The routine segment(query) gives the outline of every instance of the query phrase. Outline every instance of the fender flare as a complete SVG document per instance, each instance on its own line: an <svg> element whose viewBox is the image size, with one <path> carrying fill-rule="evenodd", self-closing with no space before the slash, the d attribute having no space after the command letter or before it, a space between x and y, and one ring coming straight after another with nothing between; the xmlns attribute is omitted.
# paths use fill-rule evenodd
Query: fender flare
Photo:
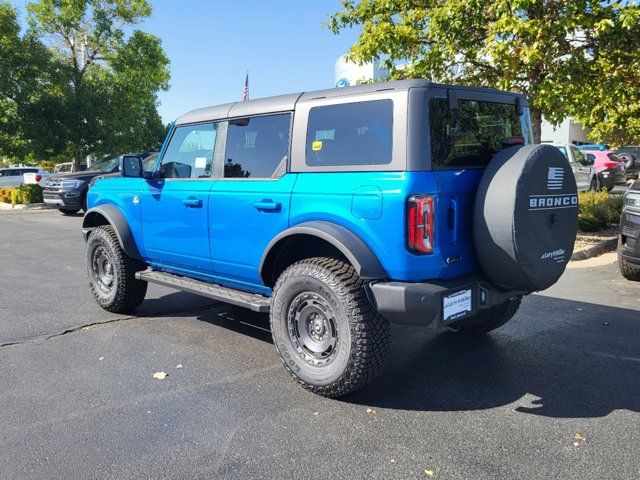
<svg viewBox="0 0 640 480"><path fill-rule="evenodd" d="M142 260L142 258L128 223L120 209L112 205L102 205L89 209L84 215L82 228L83 236L86 242L92 230L96 227L104 224L104 222L96 223L96 220L103 217L109 225L113 227L119 242L123 250L129 257Z"/></svg>
<svg viewBox="0 0 640 480"><path fill-rule="evenodd" d="M260 276L263 277L264 268L270 253L279 242L295 235L309 235L317 237L328 242L341 252L353 266L360 277L366 280L375 280L388 278L387 273L376 255L366 243L358 236L348 229L337 224L325 221L309 221L298 224L283 231L271 240L267 246L260 261L259 270Z"/></svg>

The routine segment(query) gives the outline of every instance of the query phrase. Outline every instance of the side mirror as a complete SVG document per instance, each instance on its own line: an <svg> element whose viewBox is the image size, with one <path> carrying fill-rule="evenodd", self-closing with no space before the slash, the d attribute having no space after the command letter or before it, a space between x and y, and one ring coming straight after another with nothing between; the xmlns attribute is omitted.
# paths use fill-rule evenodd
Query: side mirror
<svg viewBox="0 0 640 480"><path fill-rule="evenodd" d="M585 165L593 165L595 161L595 155L593 154L587 153L583 162L581 162Z"/></svg>
<svg viewBox="0 0 640 480"><path fill-rule="evenodd" d="M130 177L139 178L143 176L143 166L142 161L139 157L131 156L123 156L120 160L119 169L121 176L126 177Z"/></svg>

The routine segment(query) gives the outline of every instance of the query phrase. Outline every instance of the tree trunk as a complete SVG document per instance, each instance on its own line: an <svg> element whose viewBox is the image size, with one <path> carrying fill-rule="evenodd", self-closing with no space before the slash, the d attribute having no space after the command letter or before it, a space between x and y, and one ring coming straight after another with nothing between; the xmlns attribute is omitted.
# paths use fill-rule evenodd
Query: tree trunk
<svg viewBox="0 0 640 480"><path fill-rule="evenodd" d="M538 144L541 143L541 136L542 116L541 112L537 110L531 109L531 115L532 125L533 129L534 143Z"/></svg>
<svg viewBox="0 0 640 480"><path fill-rule="evenodd" d="M71 170L72 172L76 172L80 171L80 161L81 159L79 155L75 155L72 160L72 166Z"/></svg>

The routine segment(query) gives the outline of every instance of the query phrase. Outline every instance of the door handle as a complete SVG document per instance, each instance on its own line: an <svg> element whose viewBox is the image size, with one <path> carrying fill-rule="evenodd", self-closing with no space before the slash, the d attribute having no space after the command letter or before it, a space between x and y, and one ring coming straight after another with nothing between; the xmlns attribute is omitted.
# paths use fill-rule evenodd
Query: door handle
<svg viewBox="0 0 640 480"><path fill-rule="evenodd" d="M281 210L281 203L279 202L274 202L270 200L265 200L258 202L254 203L254 207L258 210L260 211L264 211L277 212Z"/></svg>
<svg viewBox="0 0 640 480"><path fill-rule="evenodd" d="M194 197L189 197L182 200L183 205L190 207L197 208L202 207L202 200L198 199Z"/></svg>

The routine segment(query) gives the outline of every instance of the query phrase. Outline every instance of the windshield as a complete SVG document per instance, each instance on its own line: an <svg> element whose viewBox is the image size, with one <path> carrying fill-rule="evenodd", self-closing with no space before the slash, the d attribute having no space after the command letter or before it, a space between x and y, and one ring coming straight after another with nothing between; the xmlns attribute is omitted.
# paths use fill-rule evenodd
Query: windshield
<svg viewBox="0 0 640 480"><path fill-rule="evenodd" d="M116 166L117 168L118 162L118 156L107 156L97 161L92 163L88 170L92 171L103 172L109 172L113 171Z"/></svg>
<svg viewBox="0 0 640 480"><path fill-rule="evenodd" d="M577 147L573 146L570 146L574 158L576 162L580 163L584 163L585 162L585 158L583 154Z"/></svg>

